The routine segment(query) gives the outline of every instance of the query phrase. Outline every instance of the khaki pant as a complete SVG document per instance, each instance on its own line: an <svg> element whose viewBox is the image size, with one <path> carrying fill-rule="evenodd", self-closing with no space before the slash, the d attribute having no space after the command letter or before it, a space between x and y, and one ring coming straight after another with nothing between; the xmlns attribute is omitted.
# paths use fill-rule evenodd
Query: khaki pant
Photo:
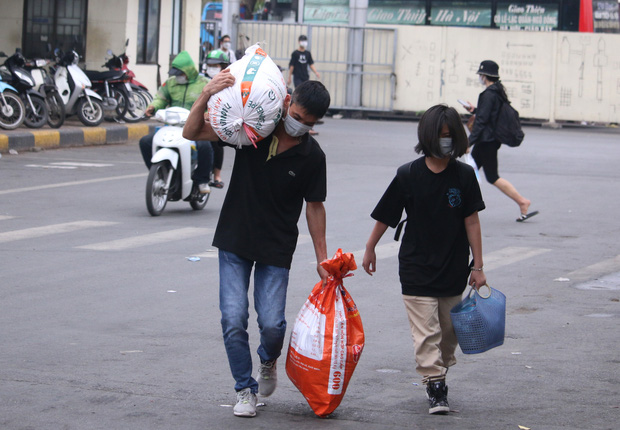
<svg viewBox="0 0 620 430"><path fill-rule="evenodd" d="M461 301L461 296L443 297L431 297L402 295L411 328L415 348L416 370L423 378L422 382L426 384L431 381L444 380L449 367L453 366L457 362L454 354L458 344L450 316L450 310Z"/></svg>

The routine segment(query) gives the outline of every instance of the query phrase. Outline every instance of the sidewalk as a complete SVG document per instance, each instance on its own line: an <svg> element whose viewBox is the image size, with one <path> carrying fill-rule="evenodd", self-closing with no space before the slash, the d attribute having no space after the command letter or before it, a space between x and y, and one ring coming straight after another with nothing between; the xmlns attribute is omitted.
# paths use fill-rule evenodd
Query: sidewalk
<svg viewBox="0 0 620 430"><path fill-rule="evenodd" d="M0 153L5 153L11 150L22 151L35 150L36 148L49 149L72 146L80 146L114 144L124 143L131 140L138 140L143 136L153 132L158 124L154 121L147 121L131 124L123 124L105 121L96 127L86 127L76 118L70 118L58 129L53 129L46 125L40 129L30 129L24 126L14 130L6 130L0 129Z"/></svg>

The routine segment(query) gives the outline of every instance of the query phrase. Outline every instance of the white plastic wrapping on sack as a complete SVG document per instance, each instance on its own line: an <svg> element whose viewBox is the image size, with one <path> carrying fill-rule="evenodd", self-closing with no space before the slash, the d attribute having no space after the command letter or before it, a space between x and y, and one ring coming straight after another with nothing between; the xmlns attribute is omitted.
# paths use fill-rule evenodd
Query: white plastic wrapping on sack
<svg viewBox="0 0 620 430"><path fill-rule="evenodd" d="M208 110L209 121L213 129L223 141L237 146L252 145L271 134L282 116L284 98L287 94L285 81L278 67L264 51L256 44L247 49L243 58L233 63L229 68L231 73L236 79L234 85L219 92L211 97L208 103Z"/></svg>

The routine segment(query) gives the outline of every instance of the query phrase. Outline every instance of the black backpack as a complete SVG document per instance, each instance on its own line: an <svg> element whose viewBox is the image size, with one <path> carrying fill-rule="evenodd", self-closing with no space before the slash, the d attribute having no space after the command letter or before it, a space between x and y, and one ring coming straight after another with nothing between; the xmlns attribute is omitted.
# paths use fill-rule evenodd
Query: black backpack
<svg viewBox="0 0 620 430"><path fill-rule="evenodd" d="M495 128L495 137L502 143L512 147L518 147L524 139L524 133L522 129L519 117L519 113L513 108L508 100L503 100L500 107Z"/></svg>

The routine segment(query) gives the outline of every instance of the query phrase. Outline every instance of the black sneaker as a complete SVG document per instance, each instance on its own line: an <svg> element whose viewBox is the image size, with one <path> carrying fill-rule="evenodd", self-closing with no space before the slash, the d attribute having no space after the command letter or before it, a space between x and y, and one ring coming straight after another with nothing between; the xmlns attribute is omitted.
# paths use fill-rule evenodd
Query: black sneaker
<svg viewBox="0 0 620 430"><path fill-rule="evenodd" d="M427 397L429 401L429 414L447 414L450 410L447 397L448 391L448 387L446 386L444 381L435 381L433 382L429 382L426 387L426 391Z"/></svg>

